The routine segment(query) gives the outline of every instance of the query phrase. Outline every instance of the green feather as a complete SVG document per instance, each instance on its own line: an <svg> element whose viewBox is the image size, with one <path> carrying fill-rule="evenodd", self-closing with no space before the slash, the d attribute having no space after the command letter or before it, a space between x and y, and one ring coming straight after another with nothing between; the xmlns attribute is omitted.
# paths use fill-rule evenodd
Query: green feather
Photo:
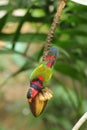
<svg viewBox="0 0 87 130"><path fill-rule="evenodd" d="M30 81L31 80L38 77L38 76L42 76L44 79L43 85L44 85L48 83L52 76L53 70L52 68L48 68L45 64L46 63L43 63L39 65L32 73L30 77Z"/></svg>

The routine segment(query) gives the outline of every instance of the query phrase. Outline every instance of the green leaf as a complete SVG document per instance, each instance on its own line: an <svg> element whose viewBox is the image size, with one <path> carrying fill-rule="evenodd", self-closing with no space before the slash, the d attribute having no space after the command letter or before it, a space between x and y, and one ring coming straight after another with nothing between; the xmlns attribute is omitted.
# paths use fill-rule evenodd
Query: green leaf
<svg viewBox="0 0 87 130"><path fill-rule="evenodd" d="M65 34L63 33L68 34L74 36L79 35L84 37L87 36L87 31L81 31L74 28L75 29L67 29L63 30L60 32L58 33L63 34Z"/></svg>
<svg viewBox="0 0 87 130"><path fill-rule="evenodd" d="M24 22L25 22L26 17L28 17L28 15L29 9L28 9L24 17L23 16L16 31L12 41L13 42L12 49L14 49L16 43L20 35L20 31Z"/></svg>
<svg viewBox="0 0 87 130"><path fill-rule="evenodd" d="M82 73L79 72L76 68L71 65L70 65L67 63L63 63L59 62L59 63L55 65L55 69L61 73L67 76L70 76L71 78L79 80L79 81L83 78Z"/></svg>
<svg viewBox="0 0 87 130"><path fill-rule="evenodd" d="M0 33L6 23L8 16L9 12L7 12L0 20Z"/></svg>
<svg viewBox="0 0 87 130"><path fill-rule="evenodd" d="M46 38L46 34L42 33L29 33L25 34L20 34L19 40L18 38L17 41L21 42L21 44L24 42L32 43L36 42L37 43L45 42ZM0 39L4 41L11 41L13 39L14 35L15 34L9 34L1 33L0 35Z"/></svg>

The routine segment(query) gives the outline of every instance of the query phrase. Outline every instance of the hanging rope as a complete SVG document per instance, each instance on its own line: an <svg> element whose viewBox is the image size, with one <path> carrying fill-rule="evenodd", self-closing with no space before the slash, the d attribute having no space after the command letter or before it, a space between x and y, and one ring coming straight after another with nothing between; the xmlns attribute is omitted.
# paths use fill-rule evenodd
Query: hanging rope
<svg viewBox="0 0 87 130"><path fill-rule="evenodd" d="M50 45L55 31L57 24L58 23L62 12L64 7L65 7L66 3L66 0L60 0L59 5L58 3L57 11L54 17L53 22L50 29L49 33L47 37L46 42L44 49L43 56L43 61L45 61L45 58L50 48Z"/></svg>

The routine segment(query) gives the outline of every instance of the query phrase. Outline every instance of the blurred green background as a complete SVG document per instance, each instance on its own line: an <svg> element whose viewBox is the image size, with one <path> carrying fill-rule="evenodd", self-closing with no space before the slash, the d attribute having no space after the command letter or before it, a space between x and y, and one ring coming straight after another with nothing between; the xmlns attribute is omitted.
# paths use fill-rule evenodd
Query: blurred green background
<svg viewBox="0 0 87 130"><path fill-rule="evenodd" d="M57 46L60 54L56 64L55 64L53 77L50 83L49 82L49 86L53 91L53 97L48 103L45 110L39 118L35 118L30 111L26 97L26 95L28 88L29 81L29 77L33 69L38 65L41 60L43 49L54 15L56 11L58 0L0 0L0 85L0 130L17 130L21 129L22 130L71 130L74 125L80 117L81 117L83 113L87 111L87 7L68 1L66 6L62 14L61 19L57 27L51 44ZM87 130L87 121L81 128L80 130Z"/></svg>

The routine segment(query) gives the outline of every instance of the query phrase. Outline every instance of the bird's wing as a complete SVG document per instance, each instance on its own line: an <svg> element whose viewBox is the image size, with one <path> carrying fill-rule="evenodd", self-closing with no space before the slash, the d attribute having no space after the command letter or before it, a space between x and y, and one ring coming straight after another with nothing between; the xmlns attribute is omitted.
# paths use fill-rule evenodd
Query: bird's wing
<svg viewBox="0 0 87 130"><path fill-rule="evenodd" d="M38 76L42 76L44 79L44 80L43 84L47 84L49 81L52 75L53 69L51 68L49 68L43 63L39 65L32 73L30 79L31 80L38 77Z"/></svg>

